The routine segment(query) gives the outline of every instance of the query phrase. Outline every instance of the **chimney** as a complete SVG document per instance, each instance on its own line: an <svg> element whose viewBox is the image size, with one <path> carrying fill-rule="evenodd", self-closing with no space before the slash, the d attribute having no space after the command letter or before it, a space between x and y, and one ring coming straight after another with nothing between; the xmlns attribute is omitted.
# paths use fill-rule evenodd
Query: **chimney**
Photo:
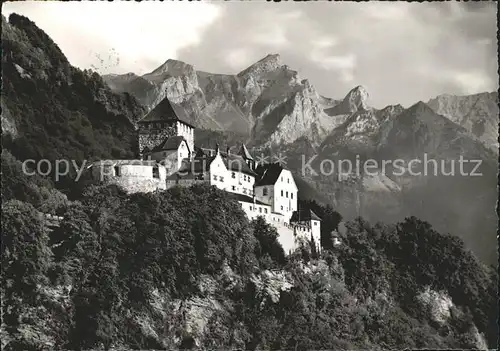
<svg viewBox="0 0 500 351"><path fill-rule="evenodd" d="M228 146L226 150L228 156L229 154L230 156L230 147Z"/></svg>
<svg viewBox="0 0 500 351"><path fill-rule="evenodd" d="M218 155L219 153L219 145L220 144L216 143L215 155Z"/></svg>

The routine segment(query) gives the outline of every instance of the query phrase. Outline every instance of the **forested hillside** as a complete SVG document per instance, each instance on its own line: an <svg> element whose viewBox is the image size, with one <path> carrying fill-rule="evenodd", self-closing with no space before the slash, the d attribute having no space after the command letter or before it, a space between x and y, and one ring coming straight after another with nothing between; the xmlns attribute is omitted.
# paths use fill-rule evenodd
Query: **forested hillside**
<svg viewBox="0 0 500 351"><path fill-rule="evenodd" d="M239 206L224 193L214 188L173 189L160 193L127 195L117 187L87 187L79 201L69 201L45 180L28 178L20 172L20 165L4 151L2 157L2 226L2 298L3 304L2 345L4 350L73 349L162 349L204 347L259 349L340 349L465 348L485 347L483 334L492 348L496 345L496 271L483 266L456 237L438 234L427 224L412 217L394 226L372 225L361 219L347 223L341 246L331 247L319 256L307 248L293 256L285 257L274 230L260 220L249 223ZM63 218L58 226L50 226L44 213L56 213ZM341 218L323 207L331 227Z"/></svg>
<svg viewBox="0 0 500 351"><path fill-rule="evenodd" d="M75 160L80 164L82 160L111 157L118 158L127 158L134 157L136 153L136 135L133 122L144 114L144 110L131 95L113 93L98 74L89 70L82 71L72 66L52 39L27 18L13 13L8 22L2 16L2 147L9 149L18 159L47 159L53 161L57 159Z"/></svg>

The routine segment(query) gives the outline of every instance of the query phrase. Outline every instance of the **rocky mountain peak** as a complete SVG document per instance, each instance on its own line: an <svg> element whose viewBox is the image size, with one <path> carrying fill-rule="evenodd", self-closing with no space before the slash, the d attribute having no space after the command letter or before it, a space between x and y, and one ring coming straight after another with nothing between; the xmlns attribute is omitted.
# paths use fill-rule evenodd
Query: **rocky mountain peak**
<svg viewBox="0 0 500 351"><path fill-rule="evenodd" d="M447 118L465 128L474 138L478 139L495 152L498 153L498 92L484 92L476 94L464 96L460 96L447 94L442 94L428 101L427 105L437 113Z"/></svg>
<svg viewBox="0 0 500 351"><path fill-rule="evenodd" d="M182 61L177 60L173 59L169 59L149 74L156 75L166 73L168 73L173 76L179 76L185 74L190 74L194 72L194 68L193 66Z"/></svg>
<svg viewBox="0 0 500 351"><path fill-rule="evenodd" d="M367 101L369 97L368 93L364 87L360 85L352 89L346 96L338 107L339 113L344 114L350 114L354 113L358 111L365 111L369 110L369 105L368 107Z"/></svg>
<svg viewBox="0 0 500 351"><path fill-rule="evenodd" d="M267 65L271 67L275 67L276 68L282 66L280 54L267 54L263 59L259 60L256 64L258 64L263 65L263 64Z"/></svg>
<svg viewBox="0 0 500 351"><path fill-rule="evenodd" d="M279 54L268 54L267 56L252 65L238 74L238 76L259 75L265 73L272 72L283 66L281 59Z"/></svg>
<svg viewBox="0 0 500 351"><path fill-rule="evenodd" d="M434 113L434 112L427 104L422 101L420 101L418 102L412 106L411 106L409 110L415 113L423 113L427 112L430 113Z"/></svg>

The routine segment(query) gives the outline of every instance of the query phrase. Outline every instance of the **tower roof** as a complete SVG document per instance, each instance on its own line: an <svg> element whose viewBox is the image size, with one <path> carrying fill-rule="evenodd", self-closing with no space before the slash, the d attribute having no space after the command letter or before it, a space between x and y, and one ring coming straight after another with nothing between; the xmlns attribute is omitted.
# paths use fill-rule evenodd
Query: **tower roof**
<svg viewBox="0 0 500 351"><path fill-rule="evenodd" d="M308 209L299 209L298 211L294 211L290 220L292 222L298 222L315 220L317 221L321 221L321 220L312 210Z"/></svg>
<svg viewBox="0 0 500 351"><path fill-rule="evenodd" d="M242 144L239 151L239 155L241 155L244 159L249 160L253 160L253 158L248 151L245 145L246 144Z"/></svg>
<svg viewBox="0 0 500 351"><path fill-rule="evenodd" d="M177 150L182 142L187 142L183 136L173 136L165 138L163 142L155 147L152 151L169 150ZM187 147L188 147L189 150L189 144Z"/></svg>
<svg viewBox="0 0 500 351"><path fill-rule="evenodd" d="M189 118L182 107L177 104L170 102L168 98L166 97L140 120L136 123L162 122L167 121L179 121L194 128L194 126L189 122Z"/></svg>

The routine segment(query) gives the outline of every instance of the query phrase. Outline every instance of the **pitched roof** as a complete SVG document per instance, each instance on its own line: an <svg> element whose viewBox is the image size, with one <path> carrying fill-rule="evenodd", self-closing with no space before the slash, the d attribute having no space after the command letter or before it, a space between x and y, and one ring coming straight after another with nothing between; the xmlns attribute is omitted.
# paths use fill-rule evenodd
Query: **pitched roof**
<svg viewBox="0 0 500 351"><path fill-rule="evenodd" d="M194 128L194 127L189 121L190 119L187 115L182 107L177 104L170 102L166 96L161 102L152 109L152 110L136 123L141 123L161 121L179 121Z"/></svg>
<svg viewBox="0 0 500 351"><path fill-rule="evenodd" d="M223 152L219 152L227 169L232 171L244 173L250 175L255 176L257 175L248 165L243 157L239 155L233 154L228 154Z"/></svg>
<svg viewBox="0 0 500 351"><path fill-rule="evenodd" d="M245 159L253 160L253 158L248 151L245 145L243 143L241 146L238 154L244 158Z"/></svg>
<svg viewBox="0 0 500 351"><path fill-rule="evenodd" d="M294 211L290 220L292 222L296 222L309 221L314 220L321 221L321 220L312 210L308 209L301 209L297 211Z"/></svg>
<svg viewBox="0 0 500 351"><path fill-rule="evenodd" d="M182 136L170 136L172 137L167 137L164 141L155 147L154 146L153 151L166 150L177 150L183 141L187 143L184 137Z"/></svg>
<svg viewBox="0 0 500 351"><path fill-rule="evenodd" d="M228 196L238 201L250 203L254 203L254 198L251 197L247 195L235 193L233 193L227 192ZM256 199L255 200L255 204L261 205L265 205L270 207L271 206L267 204Z"/></svg>
<svg viewBox="0 0 500 351"><path fill-rule="evenodd" d="M277 163L272 163L270 164L260 165L255 169L255 173L257 173L259 179L256 181L255 186L274 185L278 179L281 173L284 168Z"/></svg>
<svg viewBox="0 0 500 351"><path fill-rule="evenodd" d="M209 156L203 149L196 146L194 146L195 156L196 157L204 157Z"/></svg>

